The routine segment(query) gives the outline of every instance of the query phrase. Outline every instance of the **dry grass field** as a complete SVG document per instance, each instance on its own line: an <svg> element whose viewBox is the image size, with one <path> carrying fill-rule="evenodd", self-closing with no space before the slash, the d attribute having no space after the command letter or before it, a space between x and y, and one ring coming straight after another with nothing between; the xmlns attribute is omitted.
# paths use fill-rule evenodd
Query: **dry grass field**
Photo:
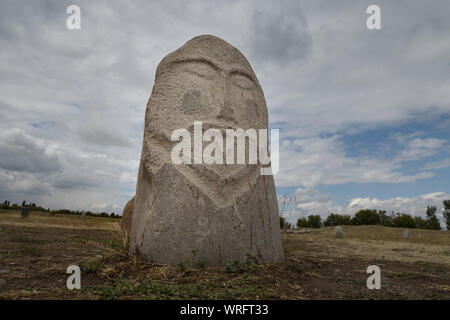
<svg viewBox="0 0 450 320"><path fill-rule="evenodd" d="M165 266L140 261L126 252L126 239L121 233L117 219L109 218L88 217L83 221L81 216L59 215L31 212L28 219L20 219L20 212L10 211L0 211L0 299L450 299L450 231L410 230L410 238L402 238L403 229L374 226L344 226L345 239L333 238L333 228L312 229L310 233L283 235L283 243L286 255L286 263L270 266L259 266L252 263L231 263L222 267L205 267L187 262L178 266ZM67 290L66 285L68 265L79 265L81 269L81 290ZM366 286L367 275L366 268L370 265L378 265L381 269L381 290L369 290Z"/></svg>
<svg viewBox="0 0 450 320"><path fill-rule="evenodd" d="M48 227L52 228L75 229L88 229L103 230L118 231L120 228L117 222L121 221L113 218L100 218L87 216L85 220L82 220L80 216L64 214L57 214L53 215L46 212L31 212L29 218L23 220L20 215L20 211L0 210L0 225L9 226L33 227L46 228Z"/></svg>

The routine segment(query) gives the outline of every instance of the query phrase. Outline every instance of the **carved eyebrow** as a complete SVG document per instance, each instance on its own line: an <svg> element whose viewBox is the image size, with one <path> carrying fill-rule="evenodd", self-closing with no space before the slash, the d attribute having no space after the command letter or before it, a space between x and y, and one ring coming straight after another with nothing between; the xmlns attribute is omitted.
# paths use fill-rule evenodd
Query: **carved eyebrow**
<svg viewBox="0 0 450 320"><path fill-rule="evenodd" d="M202 63L206 64L210 66L216 70L220 70L220 68L215 64L211 61L204 58L186 58L184 59L179 59L175 60L172 62L173 64L190 63Z"/></svg>
<svg viewBox="0 0 450 320"><path fill-rule="evenodd" d="M243 76L247 78L251 81L252 81L255 86L256 86L258 85L257 81L253 78L253 76L246 71L245 71L241 69L235 69L230 72L230 76L234 74L237 74Z"/></svg>

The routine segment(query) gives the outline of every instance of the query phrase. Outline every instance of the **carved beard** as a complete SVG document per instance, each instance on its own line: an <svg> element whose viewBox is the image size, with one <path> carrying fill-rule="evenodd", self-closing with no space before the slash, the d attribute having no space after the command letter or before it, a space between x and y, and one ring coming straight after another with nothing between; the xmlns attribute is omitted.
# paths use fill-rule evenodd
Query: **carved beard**
<svg viewBox="0 0 450 320"><path fill-rule="evenodd" d="M174 164L171 160L171 152L173 148L178 142L172 142L167 131L156 133L152 136L150 144L159 149L159 154L164 153L164 158L179 172L184 176L196 187L203 193L209 197L218 207L225 207L233 204L236 198L238 197L250 187L256 183L257 179L260 175L261 164L224 164L206 164ZM202 125L203 132L210 128L220 129L222 133L222 137L226 140L225 129L237 129L236 127L230 126L225 126L221 123L213 122L207 122ZM193 142L193 125L186 128L191 134L191 139ZM234 152L237 153L237 143L234 139ZM247 163L248 157L248 146L246 142L246 162ZM211 142L203 142L203 149ZM146 162L150 164L155 162L148 159ZM224 142L224 154L226 147ZM190 153L193 155L193 148Z"/></svg>

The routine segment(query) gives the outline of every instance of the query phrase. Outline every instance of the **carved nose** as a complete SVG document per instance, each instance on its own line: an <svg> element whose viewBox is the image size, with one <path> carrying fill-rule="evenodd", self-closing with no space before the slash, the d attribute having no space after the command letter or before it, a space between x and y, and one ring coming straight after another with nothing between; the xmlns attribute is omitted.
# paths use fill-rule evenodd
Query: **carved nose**
<svg viewBox="0 0 450 320"><path fill-rule="evenodd" d="M225 81L225 87L223 100L223 104L220 112L218 116L218 117L229 121L236 122L235 116L231 105L232 100L231 96L230 83L228 78L226 78Z"/></svg>

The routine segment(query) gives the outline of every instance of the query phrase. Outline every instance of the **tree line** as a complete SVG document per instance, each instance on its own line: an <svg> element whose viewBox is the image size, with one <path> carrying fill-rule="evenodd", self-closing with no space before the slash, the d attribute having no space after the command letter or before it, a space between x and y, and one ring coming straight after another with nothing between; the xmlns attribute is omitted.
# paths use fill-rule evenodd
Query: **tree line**
<svg viewBox="0 0 450 320"><path fill-rule="evenodd" d="M21 205L15 203L11 204L9 200L5 200L0 206L0 209L7 210L20 210L24 207L28 207L31 211L48 212L52 214L61 214L78 215L82 215L83 213L87 216L102 217L121 218L121 216L113 212L109 214L105 212L94 212L88 211L72 210L64 209L54 210L46 209L34 203L27 204L24 200Z"/></svg>
<svg viewBox="0 0 450 320"><path fill-rule="evenodd" d="M298 228L319 228L325 226L352 225L380 225L390 227L409 228L441 230L441 226L439 220L436 215L437 210L436 206L428 206L426 212L426 219L419 216L412 216L408 214L400 213L393 213L389 214L385 211L368 209L359 210L354 216L331 213L324 219L319 215L310 215L306 217L301 217L297 219L296 226ZM444 221L448 230L450 230L450 200L443 200L444 214ZM287 229L292 229L294 226L288 222L282 217L280 217L280 228L283 228L283 224L287 224Z"/></svg>

